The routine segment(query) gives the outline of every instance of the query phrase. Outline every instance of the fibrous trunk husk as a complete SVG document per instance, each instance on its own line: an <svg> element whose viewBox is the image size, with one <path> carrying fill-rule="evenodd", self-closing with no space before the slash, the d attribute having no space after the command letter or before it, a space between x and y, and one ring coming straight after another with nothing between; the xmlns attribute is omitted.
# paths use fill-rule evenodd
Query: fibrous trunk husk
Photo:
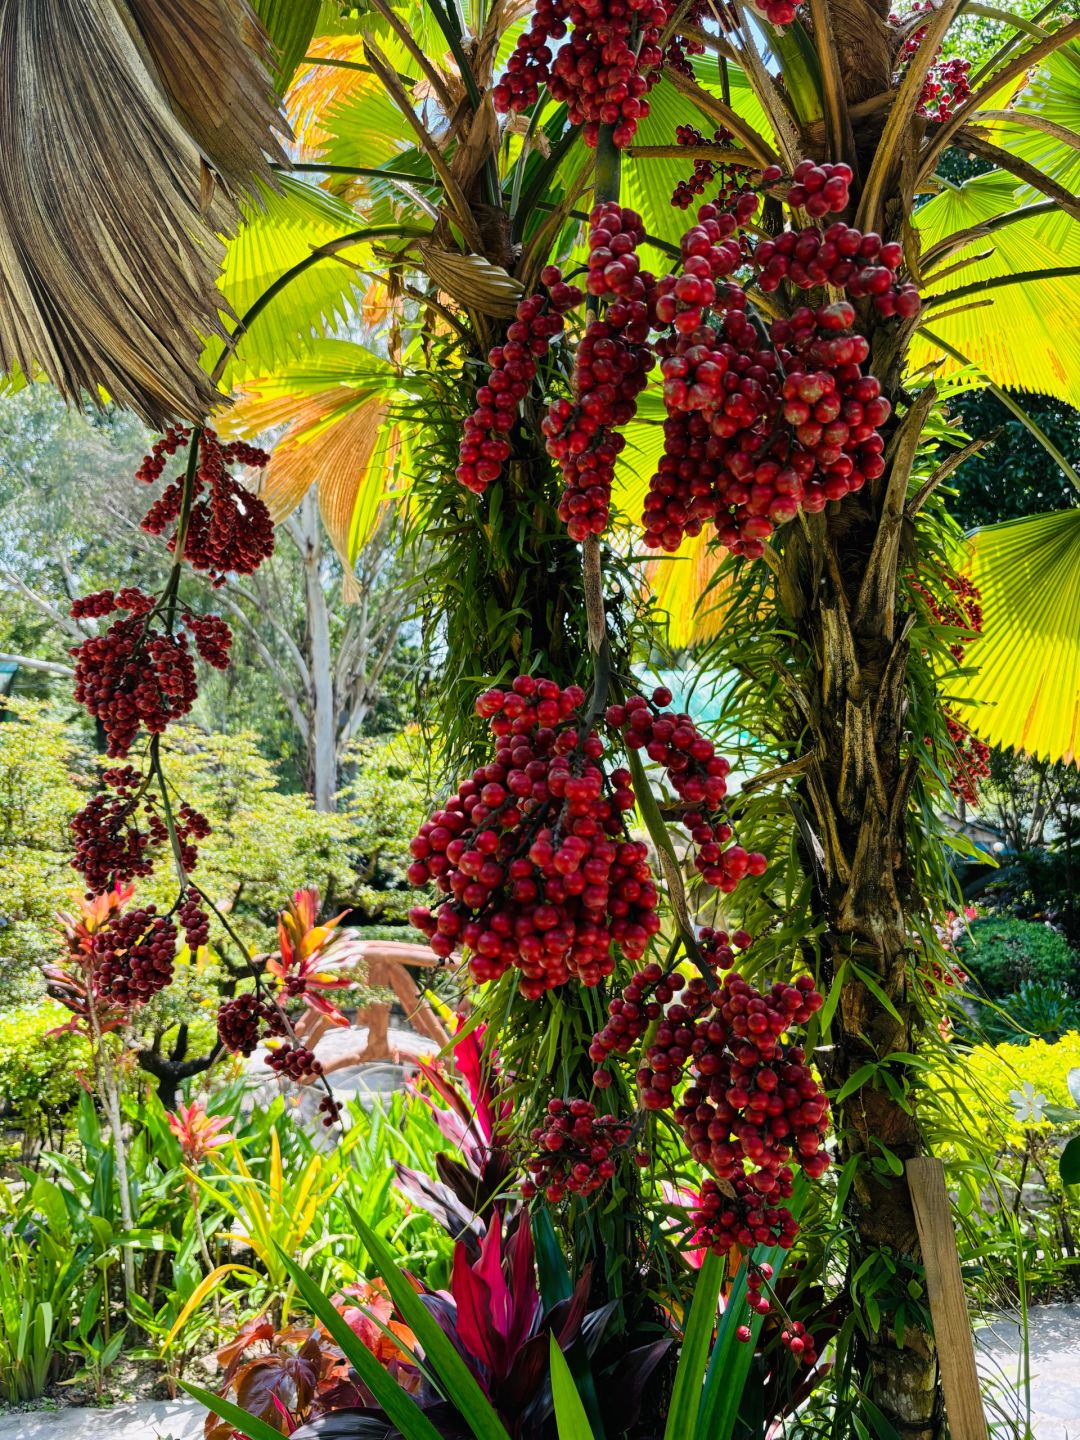
<svg viewBox="0 0 1080 1440"><path fill-rule="evenodd" d="M157 427L177 418L198 421L206 415L217 393L198 364L207 336L224 334L219 313L223 306L216 283L224 250L221 238L237 225L239 197L271 177L270 160L282 158L274 127L284 129L260 51L266 40L245 0L33 0L0 0L0 366L45 373L68 401L102 401L102 392Z"/></svg>

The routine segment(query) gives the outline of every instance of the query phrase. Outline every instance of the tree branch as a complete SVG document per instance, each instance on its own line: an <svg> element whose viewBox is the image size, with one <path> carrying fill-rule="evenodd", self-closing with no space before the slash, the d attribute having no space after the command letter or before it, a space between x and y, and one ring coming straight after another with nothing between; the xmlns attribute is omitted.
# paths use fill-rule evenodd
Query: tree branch
<svg viewBox="0 0 1080 1440"><path fill-rule="evenodd" d="M46 598L27 585L17 574L5 568L0 571L0 575L8 584L19 592L33 605L66 633L80 642L87 638L87 634L70 616L66 615Z"/></svg>
<svg viewBox="0 0 1080 1440"><path fill-rule="evenodd" d="M67 678L73 677L75 673L74 668L63 664L12 653L0 652L0 662L13 663L30 670L34 670Z"/></svg>

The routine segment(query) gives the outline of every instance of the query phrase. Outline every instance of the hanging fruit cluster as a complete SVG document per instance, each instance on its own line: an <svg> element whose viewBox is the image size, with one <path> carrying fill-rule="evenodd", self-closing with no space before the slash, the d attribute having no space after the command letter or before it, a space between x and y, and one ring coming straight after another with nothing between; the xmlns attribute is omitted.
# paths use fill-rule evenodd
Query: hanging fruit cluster
<svg viewBox="0 0 1080 1440"><path fill-rule="evenodd" d="M645 498L642 522L646 546L672 551L711 523L720 542L736 554L758 559L775 527L859 490L884 472L884 426L892 410L876 378L864 370L871 348L860 327L858 306L909 322L920 312L916 286L896 279L904 258L901 246L836 220L823 228L817 222L849 208L852 172L847 165L803 161L786 180L778 166L746 174L745 183L722 170L722 203L703 205L681 240L681 264L659 278L641 268L637 252L645 238L640 216L612 202L591 213L587 285L593 309L576 355L570 396L553 398L542 427L549 453L559 463L565 488L558 511L574 540L602 533L608 524L616 462L651 368L659 359L665 409L663 452ZM466 434L458 479L480 491L499 474L519 405L535 375L535 365L516 363L511 378L505 378L505 348L493 352L492 370ZM846 298L796 307L767 326L757 315L743 276L749 267L761 291L839 289ZM812 223L763 238L748 231L760 203L749 182L760 185L812 217ZM529 315L549 316L558 291L557 313L537 342L539 354L574 302L559 272L552 266L550 299L533 296L522 303ZM714 179L713 163L706 158L672 199L681 206ZM680 126L679 143L701 144L700 132ZM523 345L531 333L525 327L512 343Z"/></svg>
<svg viewBox="0 0 1080 1440"><path fill-rule="evenodd" d="M621 149L632 143L639 119L649 115L648 92L660 79L662 55L658 41L674 6L661 0L538 0L528 29L521 35L504 74L492 93L497 113L519 113L536 105L540 86L545 84L551 97L566 104L570 123L582 127L586 144L596 146L601 125L612 126L614 144Z"/></svg>
<svg viewBox="0 0 1080 1440"><path fill-rule="evenodd" d="M502 345L492 347L487 358L489 370L483 385L476 392L476 408L465 421L456 478L467 488L480 495L499 476L512 451L508 436L517 422L518 409L537 373L537 362L547 354L552 340L564 330L563 316L582 301L582 291L563 282L559 267L549 266L541 273L545 291L522 299Z"/></svg>
<svg viewBox="0 0 1080 1440"><path fill-rule="evenodd" d="M767 868L767 857L760 852L748 852L739 845L728 845L734 833L723 808L730 763L716 752L714 743L702 734L687 714L670 712L671 692L662 686L653 692L651 702L642 696L631 696L624 704L609 705L605 717L609 727L622 734L627 747L642 751L662 769L663 776L676 793L683 807L677 817L694 841L694 864L705 883L727 893L731 893L746 875L762 876Z"/></svg>
<svg viewBox="0 0 1080 1440"><path fill-rule="evenodd" d="M548 453L559 462L565 488L558 511L572 539L579 540L607 529L616 458L626 443L618 430L631 421L655 359L647 345L650 323L646 298L656 281L650 272L641 271L636 250L645 237L640 215L615 203L596 205L590 217L587 293L605 305L603 317L591 317L575 358L571 399L554 400L542 425Z"/></svg>
<svg viewBox="0 0 1080 1440"><path fill-rule="evenodd" d="M596 146L601 126L611 126L614 145L621 149L632 144L639 121L649 114L648 92L660 81L662 63L685 74L693 75L691 56L704 53L704 46L694 36L706 19L716 20L725 31L737 29L741 20L731 0L694 0L686 7L677 0L538 0L528 29L520 36L505 71L492 93L497 113L519 113L534 107L545 84L551 98L566 104L570 123L582 126L586 144ZM752 0L753 10L778 28L791 24L797 14L797 0ZM676 27L661 50L661 40L672 21Z"/></svg>
<svg viewBox="0 0 1080 1440"><path fill-rule="evenodd" d="M161 479L172 457L187 449L186 470L165 485L142 522L147 533L163 536L175 560L162 592L153 595L133 586L99 591L74 600L70 611L75 620L110 622L75 648L74 697L103 728L108 755L125 760L142 738L159 736L190 712L198 693L195 656L217 669L227 669L232 636L228 624L217 614L198 613L180 600L179 589L183 563L205 573L216 587L231 573L249 574L273 552L273 527L264 503L229 472L232 465L263 466L269 456L243 443L221 445L213 431L173 427L159 440L137 470L137 478L150 485ZM186 878L198 865L198 843L210 833L206 818L169 791L154 742L141 765L121 764L103 770L100 788L72 820L73 864L86 884L88 904L151 872L159 852L168 845L182 870L176 902L167 914L117 903L96 930L85 954L95 994L105 1004L129 1008L143 1003L170 982L179 930L192 950L208 943L209 918Z"/></svg>
<svg viewBox="0 0 1080 1440"><path fill-rule="evenodd" d="M959 56L941 60L939 51L925 77L915 112L925 118L940 122L948 120L959 106L971 96L970 74L972 62ZM919 49L929 26L923 25L910 30L901 44L896 58L898 71L901 75ZM932 14L936 7L932 0L915 0L906 17L894 12L889 15L889 24L897 28L906 25L913 16Z"/></svg>
<svg viewBox="0 0 1080 1440"><path fill-rule="evenodd" d="M694 159L694 169L689 179L679 181L671 196L671 206L685 211L716 181L720 182L718 190L711 202L721 208L726 208L734 204L739 195L749 192L748 171L744 168L725 165L721 159L697 155ZM676 129L676 144L697 149L714 148L721 153L734 144L734 137L730 131L721 127L716 129L711 140L707 140L701 131L690 125L679 125Z"/></svg>
<svg viewBox="0 0 1080 1440"><path fill-rule="evenodd" d="M912 590L921 597L934 621L959 633L950 641L949 650L955 661L961 662L969 645L978 639L982 631L983 621L980 591L967 576L943 574L940 578L946 593L936 595L924 584L916 580L910 581ZM953 796L972 807L978 804L980 783L990 775L990 747L961 722L955 711L946 704L943 711L952 752L949 782Z"/></svg>
<svg viewBox="0 0 1080 1440"><path fill-rule="evenodd" d="M590 1045L596 1087L604 1091L612 1084L611 1066L620 1060L632 1063L643 1109L671 1111L691 1155L708 1174L688 1220L696 1242L725 1255L734 1247L746 1253L759 1244L791 1248L799 1227L784 1202L791 1197L794 1166L813 1178L821 1177L830 1162L823 1145L829 1117L828 1101L794 1035L824 1003L808 974L790 984L776 983L763 993L733 969L734 949L746 950L752 937L707 930L701 933L697 953L703 972L688 980L677 972L665 974L655 962L643 967L609 1004L608 1021ZM751 1272L749 1304L763 1314L771 1307L760 1291L762 1271ZM805 1342L791 1352L810 1363L814 1344L801 1332L791 1332Z"/></svg>
<svg viewBox="0 0 1080 1440"><path fill-rule="evenodd" d="M460 784L456 793L423 825L411 844L410 883L420 887L432 881L445 897L435 910L416 906L409 916L442 958L465 946L472 975L480 983L498 979L514 966L521 971L520 991L531 999L572 979L592 987L614 969L616 946L629 958L638 959L659 927L657 892L648 863L646 845L629 839L623 816L636 804L628 771L605 764L605 743L585 714L586 697L580 687L519 675L508 690L490 690L478 697L477 714L489 720L495 743L494 759Z"/></svg>
<svg viewBox="0 0 1080 1440"><path fill-rule="evenodd" d="M526 1163L531 1177L522 1184L521 1193L525 1199L531 1199L542 1190L548 1203L558 1203L569 1194L588 1196L606 1184L616 1173L613 1151L629 1149L634 1131L633 1125L611 1116L598 1116L594 1104L581 1098L568 1102L555 1098L548 1102L544 1125L534 1127L529 1134L537 1153ZM648 1155L641 1151L634 1151L635 1163L648 1165Z"/></svg>

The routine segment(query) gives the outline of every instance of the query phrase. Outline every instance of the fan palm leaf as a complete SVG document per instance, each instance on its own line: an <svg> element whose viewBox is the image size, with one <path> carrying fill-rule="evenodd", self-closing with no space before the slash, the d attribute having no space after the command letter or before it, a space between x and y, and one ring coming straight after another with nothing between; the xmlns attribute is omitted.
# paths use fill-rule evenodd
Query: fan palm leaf
<svg viewBox="0 0 1080 1440"><path fill-rule="evenodd" d="M966 661L976 670L953 681L950 700L964 722L988 743L1014 748L1040 759L1076 763L1080 757L1080 508L1024 517L975 532L965 569L981 592L983 630Z"/></svg>

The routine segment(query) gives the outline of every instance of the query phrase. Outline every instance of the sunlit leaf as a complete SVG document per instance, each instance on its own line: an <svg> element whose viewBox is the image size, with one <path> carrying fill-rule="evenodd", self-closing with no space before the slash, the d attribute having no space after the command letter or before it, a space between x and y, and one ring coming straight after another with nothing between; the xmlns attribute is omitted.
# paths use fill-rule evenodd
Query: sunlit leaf
<svg viewBox="0 0 1080 1440"><path fill-rule="evenodd" d="M962 720L987 742L1021 750L1038 758L1076 763L1080 746L1080 510L1062 510L987 527L973 534L967 571L982 593L983 631L966 658L978 673L955 680L949 689Z"/></svg>

